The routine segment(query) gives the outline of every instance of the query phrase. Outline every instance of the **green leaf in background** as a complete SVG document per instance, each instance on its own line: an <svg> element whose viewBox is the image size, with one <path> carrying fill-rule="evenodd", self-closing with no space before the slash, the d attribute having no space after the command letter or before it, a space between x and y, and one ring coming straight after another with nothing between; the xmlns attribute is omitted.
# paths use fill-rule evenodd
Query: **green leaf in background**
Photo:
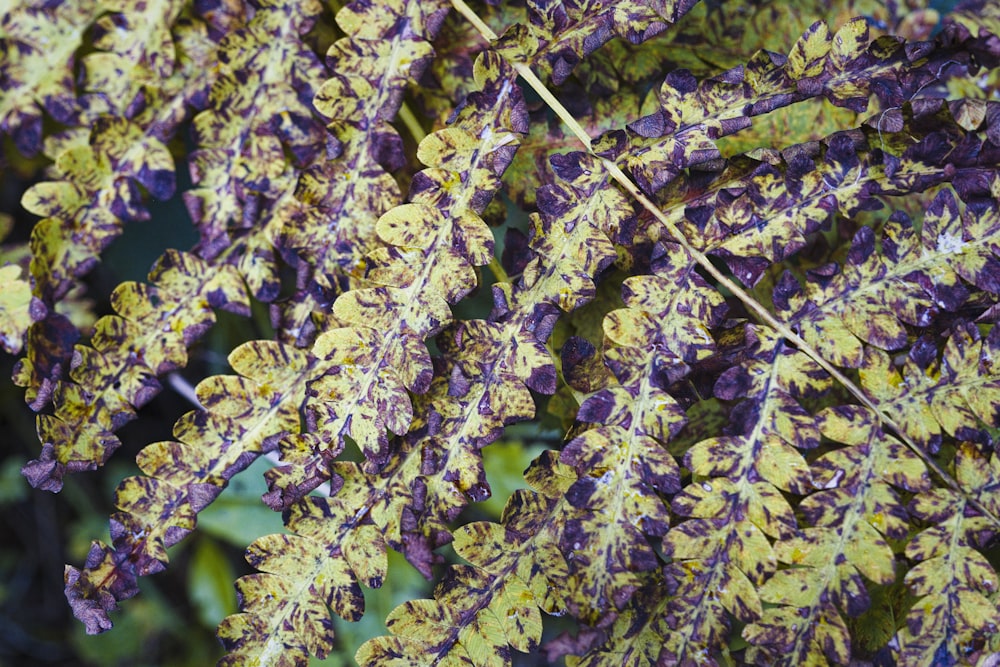
<svg viewBox="0 0 1000 667"><path fill-rule="evenodd" d="M199 515L198 526L200 530L227 543L242 549L261 536L284 531L280 512L276 513L261 503L261 496L268 490L262 473L273 467L273 463L265 458L261 458L256 461L242 474L234 478L221 496Z"/></svg>
<svg viewBox="0 0 1000 667"><path fill-rule="evenodd" d="M198 621L211 630L226 616L236 612L237 604L235 591L232 585L235 575L231 562L223 550L214 540L208 538L197 541L189 566L188 583L188 595L198 615Z"/></svg>

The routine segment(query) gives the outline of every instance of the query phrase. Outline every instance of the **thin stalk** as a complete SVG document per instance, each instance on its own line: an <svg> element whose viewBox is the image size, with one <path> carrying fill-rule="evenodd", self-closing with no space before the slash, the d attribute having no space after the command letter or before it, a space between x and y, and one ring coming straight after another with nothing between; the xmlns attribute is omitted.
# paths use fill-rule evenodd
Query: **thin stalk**
<svg viewBox="0 0 1000 667"><path fill-rule="evenodd" d="M407 103L403 102L398 112L398 116L415 142L418 144L425 138L427 134L420 122Z"/></svg>

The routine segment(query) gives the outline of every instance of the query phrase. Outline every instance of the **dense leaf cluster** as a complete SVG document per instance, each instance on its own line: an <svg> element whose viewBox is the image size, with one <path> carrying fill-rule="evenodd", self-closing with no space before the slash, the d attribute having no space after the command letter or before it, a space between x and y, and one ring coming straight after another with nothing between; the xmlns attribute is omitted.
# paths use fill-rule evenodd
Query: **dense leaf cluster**
<svg viewBox="0 0 1000 667"><path fill-rule="evenodd" d="M66 475L101 467L121 444L116 432L140 413L224 311L248 317L254 304L269 304L274 338L243 342L228 355L231 374L207 377L196 386L197 408L176 420L172 440L149 444L137 457L141 473L118 486L108 545L95 541L84 564L66 567L66 599L91 634L111 629L110 611L138 592L137 579L168 567L167 549L195 530L198 517L254 459L272 456L263 503L283 515L286 531L249 544L246 558L257 572L236 581L242 609L219 625L225 665L302 665L335 649L333 614L353 622L365 613L362 589L386 582L390 548L438 583L432 599L410 600L388 615L388 633L357 648L360 665L509 665L518 651L573 665L845 664L858 660L934 665L970 664L1000 649L1000 596L995 545L1000 522L1000 98L1000 3L974 0L941 17L918 3L618 1L529 0L498 5L439 0L364 0L328 7L317 0L125 1L14 4L0 20L0 126L13 162L44 155L45 171L20 200L38 219L25 245L4 245L0 282L0 344L21 358L14 375L36 416L41 452L22 471L36 489L58 492ZM194 184L181 196L200 237L193 249L165 251L144 283L124 282L110 294L111 312L91 324L80 301L86 277L127 223L149 218L148 201L173 197L182 156ZM561 423L566 442L533 461L498 522L461 520L462 511L492 494L481 452L515 422ZM571 619L575 631L542 641L547 617Z"/></svg>

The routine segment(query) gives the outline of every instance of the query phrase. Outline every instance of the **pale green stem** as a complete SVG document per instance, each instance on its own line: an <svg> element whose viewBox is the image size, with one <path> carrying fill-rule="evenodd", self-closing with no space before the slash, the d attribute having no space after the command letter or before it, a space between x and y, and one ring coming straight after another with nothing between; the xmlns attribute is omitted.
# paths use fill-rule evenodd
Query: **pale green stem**
<svg viewBox="0 0 1000 667"><path fill-rule="evenodd" d="M486 40L490 42L494 41L499 37L489 27L472 9L467 6L463 0L452 0L452 6L469 21Z"/></svg>
<svg viewBox="0 0 1000 667"><path fill-rule="evenodd" d="M497 258L493 257L488 266L498 282L502 282L507 283L511 282L509 277Z"/></svg>
<svg viewBox="0 0 1000 667"><path fill-rule="evenodd" d="M403 102L398 112L398 116L405 126L413 139L418 144L425 138L427 134L419 121L407 103Z"/></svg>

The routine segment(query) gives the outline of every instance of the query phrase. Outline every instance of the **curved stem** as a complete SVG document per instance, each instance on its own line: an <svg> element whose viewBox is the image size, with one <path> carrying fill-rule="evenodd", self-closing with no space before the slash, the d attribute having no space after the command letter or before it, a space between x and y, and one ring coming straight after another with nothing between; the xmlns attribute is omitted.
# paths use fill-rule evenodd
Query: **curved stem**
<svg viewBox="0 0 1000 667"><path fill-rule="evenodd" d="M418 145L426 137L427 133L414 113L407 103L403 101L398 113L398 117L405 126L413 139Z"/></svg>

